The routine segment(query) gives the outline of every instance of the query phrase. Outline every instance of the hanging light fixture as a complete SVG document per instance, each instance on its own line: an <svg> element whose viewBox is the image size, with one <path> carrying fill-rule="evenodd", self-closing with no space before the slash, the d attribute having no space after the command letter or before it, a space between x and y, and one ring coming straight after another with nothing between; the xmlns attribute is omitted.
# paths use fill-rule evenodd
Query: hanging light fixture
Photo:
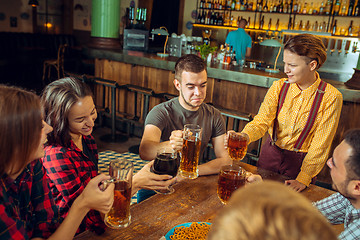
<svg viewBox="0 0 360 240"><path fill-rule="evenodd" d="M39 4L38 0L29 0L28 5L32 5L30 6L35 7L39 5Z"/></svg>

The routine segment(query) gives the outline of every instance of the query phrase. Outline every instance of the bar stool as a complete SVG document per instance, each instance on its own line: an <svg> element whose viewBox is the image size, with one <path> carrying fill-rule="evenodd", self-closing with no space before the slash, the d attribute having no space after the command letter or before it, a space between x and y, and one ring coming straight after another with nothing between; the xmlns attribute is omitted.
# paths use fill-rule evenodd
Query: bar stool
<svg viewBox="0 0 360 240"><path fill-rule="evenodd" d="M65 75L64 66L64 57L65 49L66 49L68 45L66 44L61 44L63 45L59 45L57 56L57 59L53 59L45 60L43 64L43 75L42 80L44 84L45 85L46 85L45 80L46 71L48 71L48 80L50 79L51 73L51 67L54 67L56 70L58 79Z"/></svg>

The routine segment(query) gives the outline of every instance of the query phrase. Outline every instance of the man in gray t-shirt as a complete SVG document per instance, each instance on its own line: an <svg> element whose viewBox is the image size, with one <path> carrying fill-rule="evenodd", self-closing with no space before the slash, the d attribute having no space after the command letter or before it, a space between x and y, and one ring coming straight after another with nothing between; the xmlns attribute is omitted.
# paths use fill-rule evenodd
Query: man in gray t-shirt
<svg viewBox="0 0 360 240"><path fill-rule="evenodd" d="M204 163L199 166L199 175L205 175L218 173L222 165L230 164L231 161L224 146L224 138L226 130L224 121L219 111L210 105L203 103L206 97L207 77L206 65L202 59L195 55L190 54L182 57L176 62L174 84L179 93L179 97L158 105L151 110L146 119L144 132L140 146L140 157L145 160L153 160L156 156L157 151L161 146L169 145L176 150L181 150L183 143L182 134L182 130L185 124L191 123L200 125L203 129L202 134L201 157L207 144L211 141L213 145L216 159Z"/></svg>

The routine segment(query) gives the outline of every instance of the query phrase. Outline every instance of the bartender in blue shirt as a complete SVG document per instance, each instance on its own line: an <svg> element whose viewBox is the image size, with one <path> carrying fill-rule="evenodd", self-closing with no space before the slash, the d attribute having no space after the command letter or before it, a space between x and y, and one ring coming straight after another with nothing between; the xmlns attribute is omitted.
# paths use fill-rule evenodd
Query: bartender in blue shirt
<svg viewBox="0 0 360 240"><path fill-rule="evenodd" d="M238 30L229 32L229 34L228 34L225 42L231 46L232 46L236 53L236 58L238 61L241 60L245 60L245 57L249 57L251 54L252 40L250 36L246 33L244 29L247 24L247 20L245 19L241 19L240 21Z"/></svg>

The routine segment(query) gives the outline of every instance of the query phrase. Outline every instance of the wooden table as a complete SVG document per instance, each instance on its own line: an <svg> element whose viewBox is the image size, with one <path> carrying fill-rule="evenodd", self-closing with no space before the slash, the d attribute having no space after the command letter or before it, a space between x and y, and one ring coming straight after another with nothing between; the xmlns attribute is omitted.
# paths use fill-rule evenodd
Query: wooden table
<svg viewBox="0 0 360 240"><path fill-rule="evenodd" d="M129 227L118 230L107 229L104 234L100 236L88 231L79 235L74 239L110 239L151 239L158 240L168 232L174 226L187 222L197 222L199 221L212 222L217 213L224 207L218 198L216 190L218 175L211 175L209 176L202 176L194 180L185 180L175 185L175 193L168 195L157 194L140 203L131 206L131 213L132 221ZM334 193L333 191L313 185L312 185L301 193L313 202L324 198ZM280 181L284 181L286 178L275 173L257 168L248 164L240 163L248 171L259 174L265 179ZM336 232L339 233L344 229L341 227L335 227Z"/></svg>

